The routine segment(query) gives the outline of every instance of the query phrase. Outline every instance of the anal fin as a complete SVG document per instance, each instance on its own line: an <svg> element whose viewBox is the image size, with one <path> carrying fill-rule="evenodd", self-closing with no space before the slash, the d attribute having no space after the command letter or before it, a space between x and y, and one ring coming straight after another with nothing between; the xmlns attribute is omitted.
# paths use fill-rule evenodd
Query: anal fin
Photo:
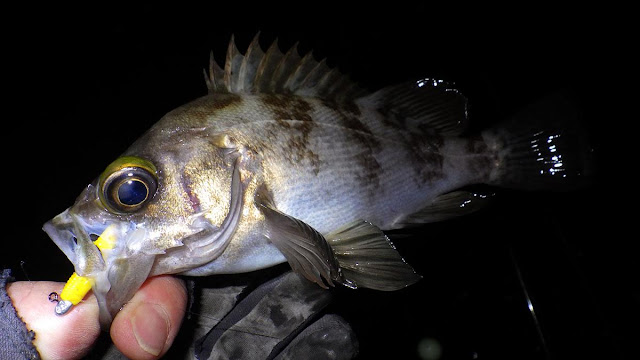
<svg viewBox="0 0 640 360"><path fill-rule="evenodd" d="M324 288L339 283L352 288L363 287L386 291L399 290L416 282L422 278L403 259L389 240L380 229L365 221L357 221L329 234L325 237L312 227L304 222L277 210L268 195L261 191L256 196L256 204L265 217L266 227L266 236L282 253L294 271Z"/></svg>
<svg viewBox="0 0 640 360"><path fill-rule="evenodd" d="M460 216L467 215L477 211L483 208L490 202L494 195L493 193L484 193L460 190L443 194L435 198L431 204L412 214L406 216L400 219L394 224L394 228L399 228L434 222L442 221Z"/></svg>
<svg viewBox="0 0 640 360"><path fill-rule="evenodd" d="M356 221L327 235L327 239L332 248L340 267L344 280L343 284L350 287L363 287L377 290L390 291L398 290L413 284L422 278L410 265L406 263L386 235L377 227L365 221Z"/></svg>

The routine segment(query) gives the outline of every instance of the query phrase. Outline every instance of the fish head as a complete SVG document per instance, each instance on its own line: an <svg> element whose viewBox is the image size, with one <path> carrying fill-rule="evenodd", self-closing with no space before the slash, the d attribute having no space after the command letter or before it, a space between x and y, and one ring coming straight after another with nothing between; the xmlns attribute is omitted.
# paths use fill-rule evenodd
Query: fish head
<svg viewBox="0 0 640 360"><path fill-rule="evenodd" d="M126 154L110 164L99 177L85 188L72 206L46 223L43 229L73 264L76 274L91 279L93 291L99 303L101 325L108 326L115 315L149 276L170 273L179 273L212 261L222 252L229 241L240 214L238 200L231 201L230 189L239 187L238 172L228 158L222 158L230 152L213 147L211 151L202 151L203 146L196 141L192 146L180 146L178 150L170 151L164 146L155 146L153 151L141 151L140 146L132 148L141 155ZM96 240L104 238L101 247ZM236 208L231 216L232 207Z"/></svg>

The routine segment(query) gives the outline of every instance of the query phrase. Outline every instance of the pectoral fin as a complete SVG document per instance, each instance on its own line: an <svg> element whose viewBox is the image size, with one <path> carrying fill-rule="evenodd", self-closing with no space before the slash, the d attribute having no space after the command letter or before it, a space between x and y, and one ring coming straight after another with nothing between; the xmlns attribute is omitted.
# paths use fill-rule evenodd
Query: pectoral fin
<svg viewBox="0 0 640 360"><path fill-rule="evenodd" d="M352 288L363 287L379 290L390 291L401 289L418 281L421 277L403 259L392 244L380 229L369 223L362 221L355 222L325 237L307 223L278 211L268 197L259 194L256 198L256 204L265 216L267 231L266 236L282 253L295 271L324 288L331 286L336 282Z"/></svg>
<svg viewBox="0 0 640 360"><path fill-rule="evenodd" d="M340 278L339 266L329 245L323 236L309 225L293 217L287 215L275 209L269 200L263 196L258 196L255 201L265 217L267 228L266 236L283 254L295 272L300 274L324 288L328 288L327 284L333 287L333 281Z"/></svg>

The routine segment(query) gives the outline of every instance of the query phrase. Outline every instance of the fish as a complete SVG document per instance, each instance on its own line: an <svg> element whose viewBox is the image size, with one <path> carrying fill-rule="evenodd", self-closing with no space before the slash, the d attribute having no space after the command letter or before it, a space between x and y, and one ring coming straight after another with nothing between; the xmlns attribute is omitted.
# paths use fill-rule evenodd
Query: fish
<svg viewBox="0 0 640 360"><path fill-rule="evenodd" d="M385 232L449 219L477 212L491 202L492 196L469 188L475 184L531 190L572 188L589 174L581 132L570 126L577 115L563 96L549 96L496 126L470 135L468 100L452 82L427 77L369 91L310 53L301 56L296 45L282 52L276 40L264 51L257 34L243 55L231 37L223 67L219 66L211 53L208 70L203 71L209 93L167 113L85 187L73 205L44 224L43 229L73 264L79 279L86 279L98 301L102 327L108 327L115 315L149 277L165 274L196 276L245 273L288 262L292 270L322 288L341 286L389 291L404 289L422 278L403 258ZM108 233L108 246L97 246L96 241Z"/></svg>

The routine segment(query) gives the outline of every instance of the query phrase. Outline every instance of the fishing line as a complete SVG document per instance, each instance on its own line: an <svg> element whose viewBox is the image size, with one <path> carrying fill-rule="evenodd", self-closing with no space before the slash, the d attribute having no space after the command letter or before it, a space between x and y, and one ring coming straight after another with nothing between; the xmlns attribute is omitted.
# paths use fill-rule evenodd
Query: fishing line
<svg viewBox="0 0 640 360"><path fill-rule="evenodd" d="M515 269L516 275L518 279L519 284L523 292L527 305L528 310L531 315L541 346L545 355L545 358L550 359L550 355L543 332L537 317L533 303L523 277L519 266L512 247L510 247L509 250L511 259Z"/></svg>
<svg viewBox="0 0 640 360"><path fill-rule="evenodd" d="M20 262L20 266L23 273L25 277L29 282L31 281L28 275L27 271L25 267L26 261L22 260Z"/></svg>

